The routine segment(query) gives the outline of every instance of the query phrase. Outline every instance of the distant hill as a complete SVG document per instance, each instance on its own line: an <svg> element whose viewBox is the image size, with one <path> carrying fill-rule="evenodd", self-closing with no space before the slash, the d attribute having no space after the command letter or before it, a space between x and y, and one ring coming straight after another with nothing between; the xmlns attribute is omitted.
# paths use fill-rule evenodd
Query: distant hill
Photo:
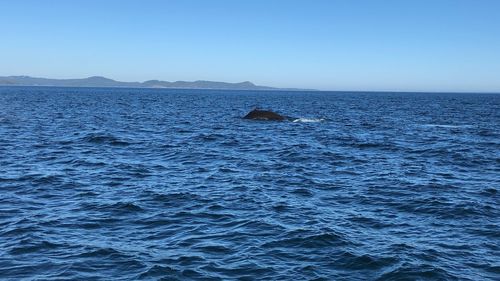
<svg viewBox="0 0 500 281"><path fill-rule="evenodd" d="M57 79L39 78L27 76L0 76L0 85L17 86L45 86L68 87L118 87L141 88L170 88L193 89L217 89L240 90L304 90L302 89L276 88L256 85L248 81L237 83L233 83L209 81L178 81L172 82L156 80L151 80L143 82L122 82L99 76L94 76L81 79Z"/></svg>

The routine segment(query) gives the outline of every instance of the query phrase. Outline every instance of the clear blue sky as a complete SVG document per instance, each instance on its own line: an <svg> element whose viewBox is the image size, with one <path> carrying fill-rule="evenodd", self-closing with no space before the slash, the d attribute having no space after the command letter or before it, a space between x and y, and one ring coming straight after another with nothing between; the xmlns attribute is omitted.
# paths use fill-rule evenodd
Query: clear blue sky
<svg viewBox="0 0 500 281"><path fill-rule="evenodd" d="M334 90L481 91L500 92L500 0L305 0L301 1L285 0L226 0L173 1L138 0L134 1L118 0L0 0L0 76L21 75L56 78L77 78L98 75L124 81L141 81L151 79L170 80L211 80L233 82L249 80L257 84L281 87L295 87Z"/></svg>

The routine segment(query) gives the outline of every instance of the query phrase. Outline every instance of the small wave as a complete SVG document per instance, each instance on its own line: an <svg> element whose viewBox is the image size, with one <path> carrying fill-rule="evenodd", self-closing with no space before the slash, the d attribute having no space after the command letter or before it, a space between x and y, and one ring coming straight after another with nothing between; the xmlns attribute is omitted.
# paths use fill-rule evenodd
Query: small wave
<svg viewBox="0 0 500 281"><path fill-rule="evenodd" d="M115 167L122 171L128 175L137 178L144 178L150 176L152 172L151 168L146 165L142 164L121 163L115 166Z"/></svg>
<svg viewBox="0 0 500 281"><path fill-rule="evenodd" d="M341 256L336 262L336 264L342 265L343 268L356 270L365 269L363 270L370 269L378 269L396 264L398 261L398 259L394 257L379 257L366 254L362 255L358 255L348 252L344 252Z"/></svg>
<svg viewBox="0 0 500 281"><path fill-rule="evenodd" d="M402 280L400 279L409 280L420 280L424 279L429 280L457 280L458 278L441 268L429 265L417 265L404 264L393 271L382 274L377 280Z"/></svg>
<svg viewBox="0 0 500 281"><path fill-rule="evenodd" d="M150 203L163 205L168 206L174 206L176 207L188 205L195 203L208 203L209 201L198 195L188 192L179 192L165 193L149 192L145 192L144 195L145 199L144 200Z"/></svg>
<svg viewBox="0 0 500 281"><path fill-rule="evenodd" d="M81 205L81 209L92 210L109 212L122 213L132 213L139 212L143 211L143 208L131 202L115 202L117 203L103 204L92 204L86 203Z"/></svg>
<svg viewBox="0 0 500 281"><path fill-rule="evenodd" d="M221 134L212 134L202 133L194 137L195 140L203 141L204 142L208 142L220 140L225 139L225 136Z"/></svg>
<svg viewBox="0 0 500 281"><path fill-rule="evenodd" d="M114 203L116 204L106 206L106 208L109 208L110 210L121 211L132 212L136 212L143 211L143 209L139 206L131 202L117 202L119 203Z"/></svg>
<svg viewBox="0 0 500 281"><path fill-rule="evenodd" d="M174 214L175 218L181 218L187 220L201 220L222 221L228 221L232 219L234 219L234 215L222 213L215 213L201 212L197 212L181 211Z"/></svg>
<svg viewBox="0 0 500 281"><path fill-rule="evenodd" d="M4 229L0 233L3 237L21 237L25 235L39 232L41 230L40 226L36 225L33 223L27 220L21 220L11 227ZM30 225L24 225L22 224L32 224Z"/></svg>
<svg viewBox="0 0 500 281"><path fill-rule="evenodd" d="M66 247L68 245L63 245L57 244L47 241L42 241L42 242L15 247L8 252L12 255L18 255L32 253L44 251L49 251L58 248Z"/></svg>
<svg viewBox="0 0 500 281"><path fill-rule="evenodd" d="M101 144L106 144L118 146L124 146L129 145L129 143L125 141L121 140L116 137L112 135L96 134L92 133L84 137L83 140L90 143Z"/></svg>
<svg viewBox="0 0 500 281"><path fill-rule="evenodd" d="M445 128L451 128L449 129L458 128L469 128L473 126L471 125L456 125L438 124L424 124L423 127L428 127Z"/></svg>
<svg viewBox="0 0 500 281"><path fill-rule="evenodd" d="M298 118L294 120L291 122L298 123L313 123L322 122L326 120L327 119L321 118Z"/></svg>
<svg viewBox="0 0 500 281"><path fill-rule="evenodd" d="M222 245L199 245L201 246L196 246L192 248L208 254L231 254L233 251L229 248Z"/></svg>
<svg viewBox="0 0 500 281"><path fill-rule="evenodd" d="M284 238L280 240L277 240L264 243L262 246L266 248L288 248L292 247L307 248L318 248L332 246L339 246L345 244L344 238L337 234L333 233L321 233L307 236L299 237Z"/></svg>
<svg viewBox="0 0 500 281"><path fill-rule="evenodd" d="M169 276L169 280L179 280L172 277L173 276L178 276L182 273L177 270L171 267L167 266L154 265L145 272L144 272L137 278L141 279L145 279L156 278L165 276Z"/></svg>
<svg viewBox="0 0 500 281"><path fill-rule="evenodd" d="M486 129L480 129L477 133L477 135L484 137L493 137L497 136L497 133L492 129L484 128Z"/></svg>
<svg viewBox="0 0 500 281"><path fill-rule="evenodd" d="M115 256L124 256L124 254L112 248L92 248L85 252L79 254L78 257L98 257L102 258L106 257L107 258Z"/></svg>
<svg viewBox="0 0 500 281"><path fill-rule="evenodd" d="M313 192L305 188L298 188L292 191L291 192L291 193L306 197L311 197L315 194Z"/></svg>
<svg viewBox="0 0 500 281"><path fill-rule="evenodd" d="M486 188L480 192L484 195L488 195L489 196L496 195L498 191L493 187L489 188Z"/></svg>

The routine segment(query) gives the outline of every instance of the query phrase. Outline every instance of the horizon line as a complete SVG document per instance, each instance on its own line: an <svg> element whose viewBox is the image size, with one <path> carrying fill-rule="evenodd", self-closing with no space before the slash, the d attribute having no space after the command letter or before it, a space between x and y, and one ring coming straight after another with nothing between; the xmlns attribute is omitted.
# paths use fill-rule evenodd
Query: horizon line
<svg viewBox="0 0 500 281"><path fill-rule="evenodd" d="M383 90L375 90L359 89L355 90L343 89L316 89L304 88L282 87L258 85L251 81L230 82L210 80L178 80L174 81L154 79L150 79L142 81L127 81L117 80L99 75L94 75L81 78L52 78L24 75L7 75L5 76L0 76L0 78L29 78L55 80L82 80L92 78L101 78L120 83L141 83L141 84L152 81L172 83L181 82L193 83L198 82L210 82L232 84L236 84L249 83L256 87L269 88L267 89L225 89L213 88L191 87L144 87L122 86L72 86L50 85L20 85L0 84L0 87L47 87L70 88L113 88L148 89L182 89L217 90L225 90L229 91L233 90L246 91L298 91L321 92L349 92L358 93L362 92L371 93L450 93L477 94L500 94L500 91L477 91L445 90L441 91L437 90L393 90L389 89Z"/></svg>
<svg viewBox="0 0 500 281"><path fill-rule="evenodd" d="M0 88L15 87L30 87L53 88L83 88L106 89L137 89L160 90L191 90L214 91L246 91L263 92L267 91L272 92L320 92L343 93L391 93L414 94L479 94L498 95L500 92L471 91L419 91L397 90L327 90L305 89L293 90L284 88L264 89L261 90L257 89L226 89L204 88L190 88L186 87L182 88L172 87L168 88L154 87L142 87L98 86L73 86L29 85L14 85L0 84ZM196 80L199 81L207 81L205 80Z"/></svg>

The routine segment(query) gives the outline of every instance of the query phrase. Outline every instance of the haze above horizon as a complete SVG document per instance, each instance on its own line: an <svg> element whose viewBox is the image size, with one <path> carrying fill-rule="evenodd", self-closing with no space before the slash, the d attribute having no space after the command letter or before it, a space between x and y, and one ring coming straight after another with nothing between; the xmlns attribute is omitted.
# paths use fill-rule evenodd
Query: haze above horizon
<svg viewBox="0 0 500 281"><path fill-rule="evenodd" d="M72 78L99 75L122 81L167 80L203 80L232 82L251 81L256 84L284 88L309 88L328 90L421 91L500 92L500 19L497 15L500 10L500 1L488 0L391 1L348 0L312 1L232 1L226 0L204 1L158 1L79 0L69 1L0 0L0 76L23 75L53 78Z"/></svg>

